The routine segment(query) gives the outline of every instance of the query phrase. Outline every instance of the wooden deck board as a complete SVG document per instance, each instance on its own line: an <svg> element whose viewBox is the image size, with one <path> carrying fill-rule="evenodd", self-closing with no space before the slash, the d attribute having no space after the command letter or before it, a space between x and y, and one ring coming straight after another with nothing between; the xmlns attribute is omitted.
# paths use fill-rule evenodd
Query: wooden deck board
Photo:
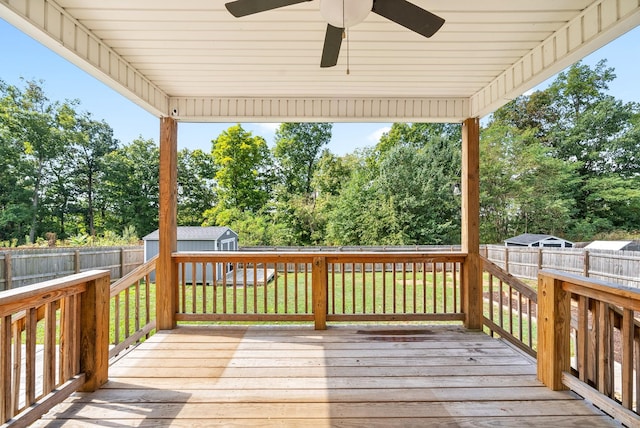
<svg viewBox="0 0 640 428"><path fill-rule="evenodd" d="M96 393L78 393L50 412L37 426L83 426L87 424L111 426L199 426L260 427L268 426L343 427L433 426L440 427L525 426L584 427L617 426L611 419L570 392L552 392L536 380L536 367L532 361L501 342L483 334L448 326L366 327L341 326L318 332L305 327L188 327L159 333L110 367L110 381Z"/></svg>

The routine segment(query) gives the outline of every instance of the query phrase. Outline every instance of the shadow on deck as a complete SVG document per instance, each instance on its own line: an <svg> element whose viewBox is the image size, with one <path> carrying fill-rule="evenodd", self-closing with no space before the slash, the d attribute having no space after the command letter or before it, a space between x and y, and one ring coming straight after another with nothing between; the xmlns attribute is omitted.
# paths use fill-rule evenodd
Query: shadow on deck
<svg viewBox="0 0 640 428"><path fill-rule="evenodd" d="M610 418L571 392L553 392L537 381L535 362L504 343L482 333L449 326L399 325L356 326L348 325L315 332L309 326L185 327L158 333L110 366L110 381L96 393L77 393L47 414L36 426L78 426L87 424L109 426L176 426L193 427L216 426L249 427L281 426L310 427L422 427L427 426L450 427L535 427L574 427L619 426Z"/></svg>

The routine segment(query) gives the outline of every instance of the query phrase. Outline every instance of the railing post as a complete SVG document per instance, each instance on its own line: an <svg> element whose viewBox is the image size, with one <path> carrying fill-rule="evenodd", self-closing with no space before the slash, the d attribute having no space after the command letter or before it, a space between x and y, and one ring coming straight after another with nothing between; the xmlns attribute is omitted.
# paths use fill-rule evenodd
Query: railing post
<svg viewBox="0 0 640 428"><path fill-rule="evenodd" d="M313 308L315 327L316 330L325 330L328 307L328 273L326 257L314 257L312 268L312 286Z"/></svg>
<svg viewBox="0 0 640 428"><path fill-rule="evenodd" d="M109 340L110 294L110 276L107 272L105 275L87 283L87 288L81 298L80 353L80 371L85 373L85 383L81 390L87 392L95 391L108 380Z"/></svg>
<svg viewBox="0 0 640 428"><path fill-rule="evenodd" d="M540 272L538 283L538 333L537 378L552 390L562 390L567 389L562 382L562 372L570 370L570 339L571 305L570 294L562 289L562 281Z"/></svg>

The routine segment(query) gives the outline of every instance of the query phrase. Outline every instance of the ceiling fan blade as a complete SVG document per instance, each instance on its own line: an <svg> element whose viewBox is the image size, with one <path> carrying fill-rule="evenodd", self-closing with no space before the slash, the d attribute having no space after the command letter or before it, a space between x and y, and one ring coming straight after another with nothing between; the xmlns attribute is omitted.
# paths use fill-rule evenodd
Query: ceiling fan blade
<svg viewBox="0 0 640 428"><path fill-rule="evenodd" d="M324 43L321 61L321 68L334 67L337 63L342 41L344 32L344 29L327 24L327 28Z"/></svg>
<svg viewBox="0 0 640 428"><path fill-rule="evenodd" d="M378 14L409 29L426 37L430 37L438 31L445 21L444 19L415 5L405 0L374 0L373 3L372 11Z"/></svg>
<svg viewBox="0 0 640 428"><path fill-rule="evenodd" d="M235 17L241 17L286 6L313 0L237 0L235 1L226 3L225 6L230 13Z"/></svg>

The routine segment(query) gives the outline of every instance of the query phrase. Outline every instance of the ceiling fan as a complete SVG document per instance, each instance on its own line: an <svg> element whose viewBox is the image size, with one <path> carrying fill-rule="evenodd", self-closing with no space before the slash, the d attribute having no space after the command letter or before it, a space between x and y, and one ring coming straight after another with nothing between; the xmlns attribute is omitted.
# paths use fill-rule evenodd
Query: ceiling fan
<svg viewBox="0 0 640 428"><path fill-rule="evenodd" d="M320 0L320 12L324 19L328 21L321 61L321 67L334 67L337 63L345 29L361 22L368 16L369 12L373 12L426 37L430 37L437 32L444 23L444 19L405 0ZM240 17L313 0L237 0L224 4L233 17Z"/></svg>

